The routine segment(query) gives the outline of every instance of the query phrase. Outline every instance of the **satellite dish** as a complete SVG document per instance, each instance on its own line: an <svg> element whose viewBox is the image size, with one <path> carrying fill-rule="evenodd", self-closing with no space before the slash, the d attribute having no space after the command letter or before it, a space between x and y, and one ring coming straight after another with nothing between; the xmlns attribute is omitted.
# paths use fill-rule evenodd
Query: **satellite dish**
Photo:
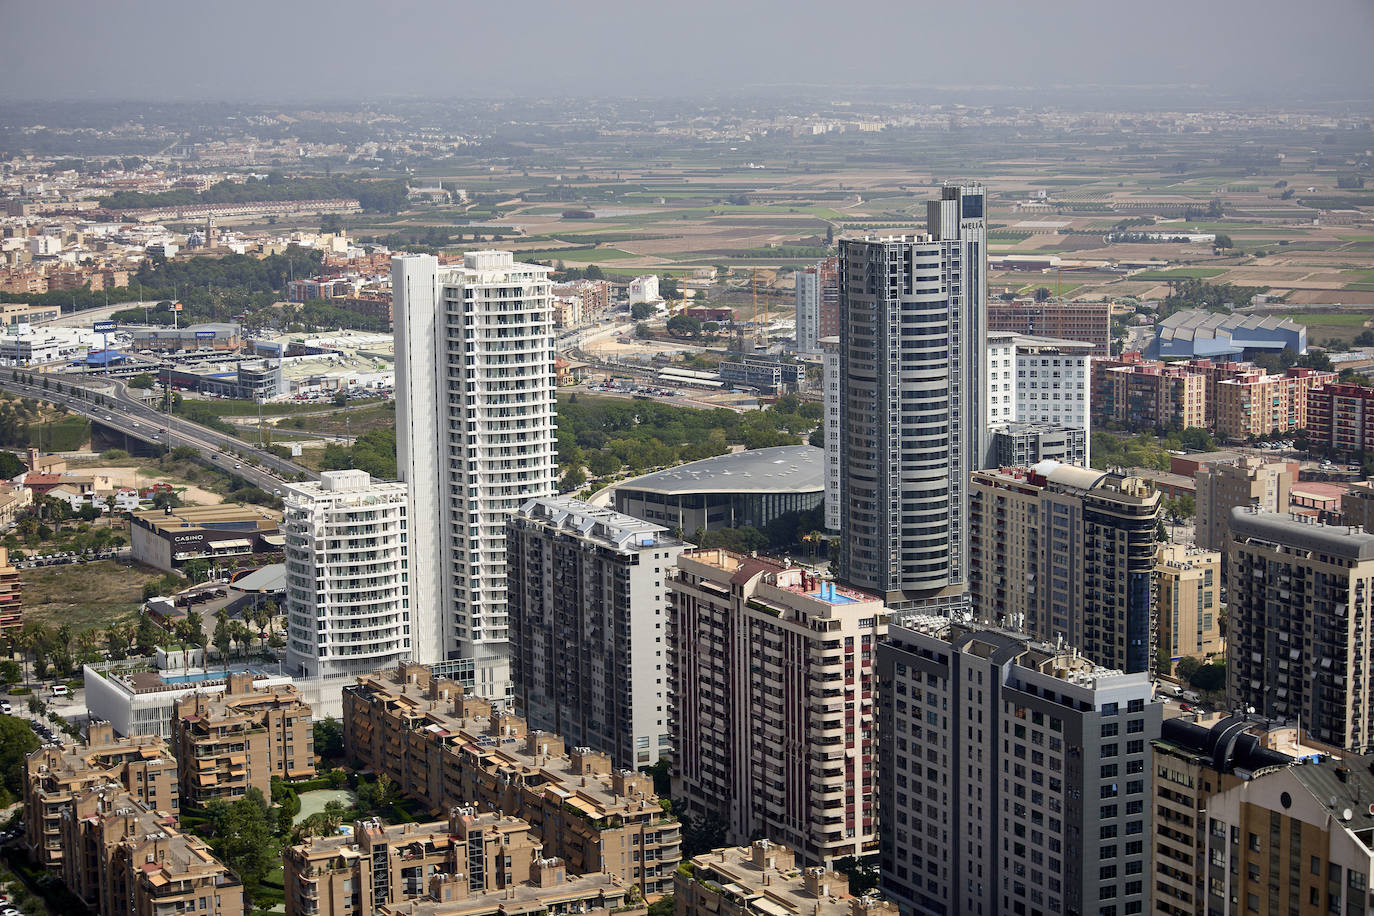
<svg viewBox="0 0 1374 916"><path fill-rule="evenodd" d="M1350 821L1353 816L1353 811L1349 808L1345 808L1342 812L1342 819L1345 821Z"/></svg>

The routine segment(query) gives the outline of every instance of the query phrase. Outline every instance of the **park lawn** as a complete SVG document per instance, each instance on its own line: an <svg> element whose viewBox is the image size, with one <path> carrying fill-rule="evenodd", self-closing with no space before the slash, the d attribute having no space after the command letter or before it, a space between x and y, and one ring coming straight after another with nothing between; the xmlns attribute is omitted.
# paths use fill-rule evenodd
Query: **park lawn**
<svg viewBox="0 0 1374 916"><path fill-rule="evenodd" d="M1163 281L1181 279L1209 279L1225 273L1227 269L1219 268L1178 268L1163 270L1148 270L1128 276L1130 280L1137 280Z"/></svg>
<svg viewBox="0 0 1374 916"><path fill-rule="evenodd" d="M1344 327L1363 327L1366 321L1374 316L1374 312L1368 313L1347 313L1299 312L1286 314L1285 317L1302 324L1309 326Z"/></svg>
<svg viewBox="0 0 1374 916"><path fill-rule="evenodd" d="M39 621L54 627L69 624L75 632L104 627L134 617L142 604L142 590L145 583L160 579L163 573L141 564L128 565L115 559L87 563L20 570L25 620Z"/></svg>

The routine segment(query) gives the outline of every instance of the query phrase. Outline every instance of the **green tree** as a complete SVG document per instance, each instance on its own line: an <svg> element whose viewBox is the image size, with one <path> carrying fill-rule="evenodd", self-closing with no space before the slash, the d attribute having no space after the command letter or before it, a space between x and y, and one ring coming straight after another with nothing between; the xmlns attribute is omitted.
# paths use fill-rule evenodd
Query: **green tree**
<svg viewBox="0 0 1374 916"><path fill-rule="evenodd" d="M1234 247L1231 237L1228 235L1219 233L1215 235L1214 246L1223 249L1230 249Z"/></svg>
<svg viewBox="0 0 1374 916"><path fill-rule="evenodd" d="M675 315L666 322L666 328L670 334L682 337L698 336L701 331L701 323L699 319L686 315Z"/></svg>
<svg viewBox="0 0 1374 916"><path fill-rule="evenodd" d="M224 863L239 875L242 882L246 906L250 908L260 895L263 879L279 864L280 846L274 834L278 823L260 789L251 786L244 797L228 805L219 852Z"/></svg>
<svg viewBox="0 0 1374 916"><path fill-rule="evenodd" d="M25 462L11 451L0 451L0 478L9 480L17 476L26 470Z"/></svg>
<svg viewBox="0 0 1374 916"><path fill-rule="evenodd" d="M647 303L640 302L632 304L630 311L631 317L636 320L641 320L649 318L653 316L655 312L654 307Z"/></svg>
<svg viewBox="0 0 1374 916"><path fill-rule="evenodd" d="M24 720L13 716L0 716L0 803L7 806L16 799L22 797L24 776L23 767L26 756L38 748L39 742L34 732Z"/></svg>
<svg viewBox="0 0 1374 916"><path fill-rule="evenodd" d="M338 719L330 715L313 723L314 751L323 758L330 759L338 759L343 757L344 751L344 734L342 725Z"/></svg>
<svg viewBox="0 0 1374 916"><path fill-rule="evenodd" d="M654 336L650 328L644 322L640 322L635 325L635 336L640 339L650 339Z"/></svg>
<svg viewBox="0 0 1374 916"><path fill-rule="evenodd" d="M560 492L564 492L577 490L586 484L586 475L581 466L569 468L559 483Z"/></svg>
<svg viewBox="0 0 1374 916"><path fill-rule="evenodd" d="M154 381L152 375L145 372L133 376L127 383L129 387L134 388L148 390L153 389Z"/></svg>

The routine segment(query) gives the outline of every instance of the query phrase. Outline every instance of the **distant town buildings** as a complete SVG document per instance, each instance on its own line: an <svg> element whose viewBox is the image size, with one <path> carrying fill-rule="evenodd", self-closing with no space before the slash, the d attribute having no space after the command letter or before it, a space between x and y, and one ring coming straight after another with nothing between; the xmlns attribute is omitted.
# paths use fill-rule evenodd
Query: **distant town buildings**
<svg viewBox="0 0 1374 916"><path fill-rule="evenodd" d="M353 676L407 660L413 652L412 617L419 611L410 604L410 534L406 484L373 481L365 470L323 471L319 481L286 485L283 526L286 574L287 668L294 674L314 677Z"/></svg>
<svg viewBox="0 0 1374 916"><path fill-rule="evenodd" d="M405 256L392 259L396 319L398 470L408 486L411 530L440 534L415 541L411 567L412 635L416 661L469 663L479 692L502 700L510 694L509 623L505 582L505 522L528 499L553 495L558 475L554 434L554 361L552 299L548 268L515 262L510 252L482 251L465 254L462 265L441 267L433 256Z"/></svg>
<svg viewBox="0 0 1374 916"><path fill-rule="evenodd" d="M587 746L610 755L617 766L634 769L652 765L672 750L665 667L669 654L667 582L684 542L670 536L666 528L565 496L530 500L507 523L507 585L512 637L512 673L516 704L530 727L556 733L574 746Z"/></svg>
<svg viewBox="0 0 1374 916"><path fill-rule="evenodd" d="M717 548L682 552L672 577L668 667L676 732L674 788L690 815L724 823L727 842L744 842L758 833L790 846L808 863L829 865L837 858L866 856L876 849L877 823L871 795L877 752L873 720L873 654L887 630L889 611L877 597L841 587L797 567L767 559L741 556Z"/></svg>
<svg viewBox="0 0 1374 916"><path fill-rule="evenodd" d="M635 277L630 282L627 289L630 304L655 304L663 302L659 292L659 279L657 275L645 275Z"/></svg>
<svg viewBox="0 0 1374 916"><path fill-rule="evenodd" d="M1060 640L1100 663L1129 672L1153 671L1156 635L1151 585L1161 498L1140 479L1046 461L1032 467L977 471L972 476L970 515L970 556L974 573L969 588L974 610L980 617L1028 633L1045 642Z"/></svg>
<svg viewBox="0 0 1374 916"><path fill-rule="evenodd" d="M1307 426L1309 449L1342 457L1374 450L1374 388L1351 384L1331 383L1314 387L1308 393Z"/></svg>
<svg viewBox="0 0 1374 916"><path fill-rule="evenodd" d="M948 186L927 207L927 235L841 240L839 258L841 531L840 576L855 586L879 594L890 608L947 607L960 602L968 582L968 476L988 458L989 436L984 398L986 390L986 241L985 196L982 186Z"/></svg>
<svg viewBox="0 0 1374 916"><path fill-rule="evenodd" d="M882 890L906 911L921 914L1076 913L1143 911L1151 897L1145 872L1155 831L1150 742L1160 735L1161 709L1145 671L1129 674L1101 666L1075 649L1037 643L1008 631L964 627L944 618L912 616L892 628L877 649L879 776L875 794L882 831L880 862Z"/></svg>

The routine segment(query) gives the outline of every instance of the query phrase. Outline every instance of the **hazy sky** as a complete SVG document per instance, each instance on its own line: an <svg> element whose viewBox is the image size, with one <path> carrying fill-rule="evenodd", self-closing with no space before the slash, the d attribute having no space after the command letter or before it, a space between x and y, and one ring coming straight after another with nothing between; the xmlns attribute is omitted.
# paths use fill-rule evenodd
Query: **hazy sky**
<svg viewBox="0 0 1374 916"><path fill-rule="evenodd" d="M1049 87L1059 85L1188 84L1253 98L1308 96L1367 99L1374 95L1374 0L904 0L753 2L749 0L639 0L428 2L417 0L230 0L137 0L131 4L97 0L0 0L0 98L215 99L242 101L515 95L673 95L792 86L816 89L851 86L982 85Z"/></svg>

